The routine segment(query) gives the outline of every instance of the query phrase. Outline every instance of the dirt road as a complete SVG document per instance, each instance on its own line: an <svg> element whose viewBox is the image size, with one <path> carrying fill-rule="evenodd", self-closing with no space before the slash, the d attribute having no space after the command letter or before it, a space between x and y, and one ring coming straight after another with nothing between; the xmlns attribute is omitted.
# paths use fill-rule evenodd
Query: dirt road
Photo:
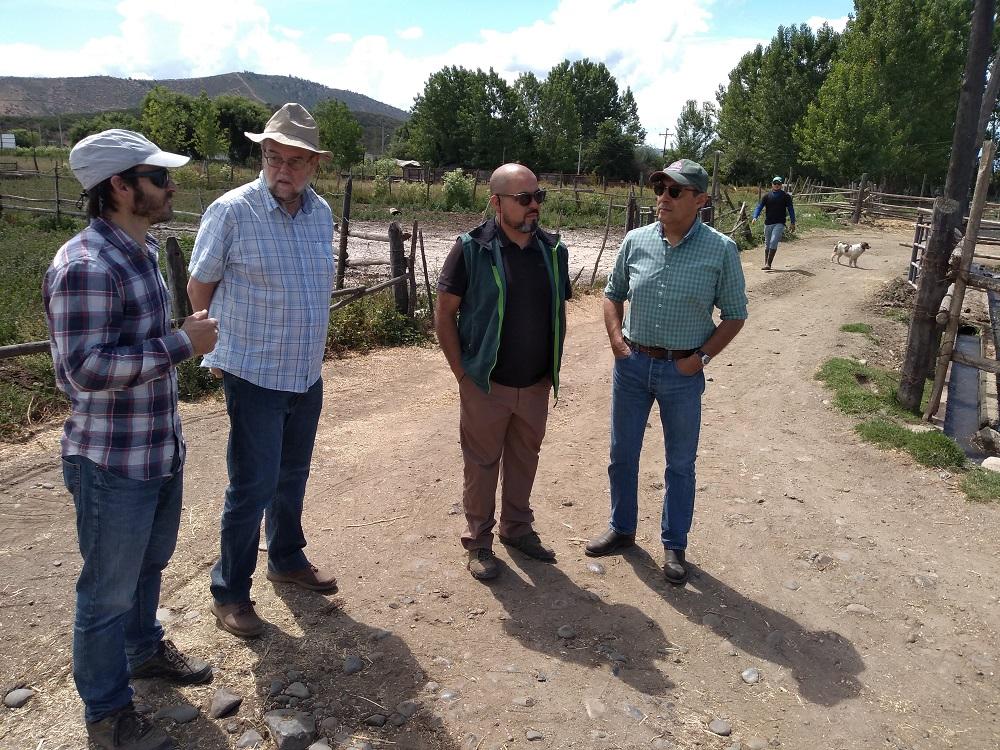
<svg viewBox="0 0 1000 750"><path fill-rule="evenodd" d="M178 550L166 574L161 606L170 638L218 667L213 686L173 690L146 681L135 684L140 700L156 709L185 701L203 708L200 718L169 730L188 748L230 748L248 728L263 730L262 714L278 704L268 693L301 676L312 694L295 706L314 715L325 736L385 748L827 748L995 748L1000 746L1000 602L996 581L1000 508L966 503L953 478L858 442L850 419L832 409L814 371L829 356L866 356L866 338L838 331L842 323L868 321L885 342L899 341L901 325L876 315L866 303L884 281L905 271L904 234L868 230L855 232L873 245L857 270L829 263L831 236L782 245L773 274L759 271L760 251L745 257L752 319L730 348L710 365L698 474L698 500L689 556L697 570L682 590L663 584L658 528L662 490L662 439L654 413L641 465L639 545L627 554L594 562L583 555L583 541L606 527L610 357L595 295L572 302L561 398L551 415L534 497L538 530L558 551L557 565L542 565L501 548L502 576L488 587L468 577L458 543L460 483L456 388L440 354L432 347L391 350L327 364L325 405L305 514L310 556L338 570L341 592L333 599L270 586L260 568L254 590L259 612L273 624L265 638L245 644L218 630L209 611L208 570L216 555L227 424L221 403L210 402L184 408L189 451L185 508ZM69 673L73 586L79 568L71 503L61 484L55 431L3 454L0 475L0 682L25 681L38 692L22 709L0 712L0 749L84 748L81 710ZM204 708L220 685L245 697L235 719L209 720ZM422 709L400 727L365 725L372 713L389 713L403 700L419 701ZM342 663L350 655L362 656L363 670L347 676ZM715 718L732 726L730 738L707 729ZM754 685L740 678L751 667L760 673ZM573 626L574 638L556 635L563 625Z"/></svg>

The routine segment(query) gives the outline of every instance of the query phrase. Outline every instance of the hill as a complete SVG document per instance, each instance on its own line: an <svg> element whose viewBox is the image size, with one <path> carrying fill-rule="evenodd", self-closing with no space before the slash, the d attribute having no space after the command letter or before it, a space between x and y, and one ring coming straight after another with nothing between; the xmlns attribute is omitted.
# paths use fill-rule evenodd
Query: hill
<svg viewBox="0 0 1000 750"><path fill-rule="evenodd" d="M158 85L191 95L197 95L204 90L211 98L223 94L238 94L276 108L282 103L296 101L309 108L321 101L333 98L343 102L353 112L380 116L399 122L409 119L407 112L353 91L334 89L312 81L288 76L265 75L248 72L235 72L214 76L184 79L147 80L101 76L48 78L0 76L0 116L17 117L31 117L92 113L115 110L137 110L148 90Z"/></svg>

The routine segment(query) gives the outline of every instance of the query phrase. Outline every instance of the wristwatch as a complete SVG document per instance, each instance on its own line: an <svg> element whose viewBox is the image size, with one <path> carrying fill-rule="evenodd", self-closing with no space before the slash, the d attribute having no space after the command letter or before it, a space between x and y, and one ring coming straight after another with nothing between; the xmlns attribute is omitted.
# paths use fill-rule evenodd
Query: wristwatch
<svg viewBox="0 0 1000 750"><path fill-rule="evenodd" d="M712 356L707 354L702 349L697 349L695 353L700 359L703 367L707 366L711 362Z"/></svg>

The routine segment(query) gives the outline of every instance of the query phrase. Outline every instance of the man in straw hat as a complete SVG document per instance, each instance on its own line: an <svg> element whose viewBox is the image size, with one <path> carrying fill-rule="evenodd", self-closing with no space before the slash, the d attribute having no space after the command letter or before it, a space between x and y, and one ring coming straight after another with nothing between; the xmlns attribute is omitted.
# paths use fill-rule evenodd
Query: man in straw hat
<svg viewBox="0 0 1000 750"><path fill-rule="evenodd" d="M73 495L83 564L77 586L73 641L74 680L85 707L88 737L95 747L108 749L155 750L175 747L171 738L134 710L129 678L160 677L185 685L212 680L211 665L182 654L165 635L156 617L162 572L175 549L181 513L185 447L178 410L177 363L214 348L218 325L203 308L185 320L179 331L171 328L170 296L158 267L158 246L148 229L172 217L172 197L176 189L168 170L186 164L188 157L163 151L139 133L115 128L82 139L70 152L70 166L86 192L90 225L60 248L44 277L43 291L57 385L69 396L72 408L61 442L65 485Z"/></svg>
<svg viewBox="0 0 1000 750"><path fill-rule="evenodd" d="M211 572L212 608L222 628L240 637L255 638L265 629L249 595L257 559L261 520L265 518L269 581L295 584L313 591L334 592L338 588L334 576L310 563L303 551L306 544L301 522L303 502L323 396L321 369L327 334L334 265L332 250L333 218L328 204L309 186L320 161L332 155L320 149L318 127L306 108L291 102L281 107L268 121L262 134L244 133L251 140L261 144L263 163L259 178L218 198L204 213L191 258L188 292L194 307L208 306L221 323L218 345L202 362L222 379L231 426L227 454L229 480L221 523L221 556Z"/></svg>

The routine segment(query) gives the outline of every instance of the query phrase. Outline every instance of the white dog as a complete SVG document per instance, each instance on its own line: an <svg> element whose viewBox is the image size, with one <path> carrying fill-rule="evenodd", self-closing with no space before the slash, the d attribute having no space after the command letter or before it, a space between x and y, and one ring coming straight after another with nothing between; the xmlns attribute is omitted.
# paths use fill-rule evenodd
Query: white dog
<svg viewBox="0 0 1000 750"><path fill-rule="evenodd" d="M866 250L870 249L870 245L866 242L852 244L841 241L836 244L833 254L830 260L836 260L838 264L841 264L841 256L847 255L849 261L849 267L853 267L857 268L858 259Z"/></svg>

